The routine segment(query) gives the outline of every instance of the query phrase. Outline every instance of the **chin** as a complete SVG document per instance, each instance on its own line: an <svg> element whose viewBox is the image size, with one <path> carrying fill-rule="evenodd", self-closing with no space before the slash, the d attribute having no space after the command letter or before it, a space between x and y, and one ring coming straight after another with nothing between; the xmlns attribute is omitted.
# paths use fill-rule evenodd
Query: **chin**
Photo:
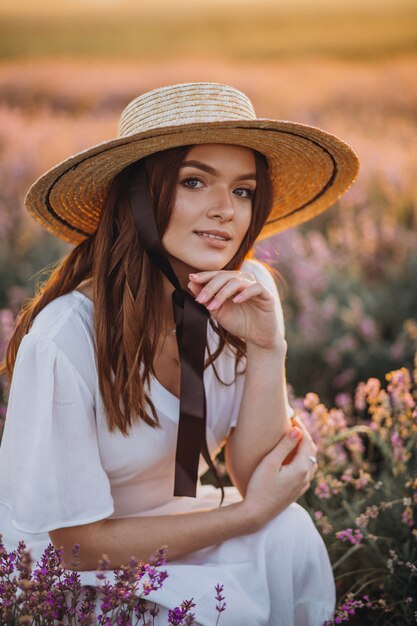
<svg viewBox="0 0 417 626"><path fill-rule="evenodd" d="M232 260L228 258L216 259L201 258L205 255L200 255L200 258L186 258L180 259L177 257L168 257L173 268L176 273L190 273L204 271L220 271Z"/></svg>
<svg viewBox="0 0 417 626"><path fill-rule="evenodd" d="M219 262L209 261L205 262L201 260L193 265L195 271L219 271L223 269L230 261L230 259L225 259Z"/></svg>

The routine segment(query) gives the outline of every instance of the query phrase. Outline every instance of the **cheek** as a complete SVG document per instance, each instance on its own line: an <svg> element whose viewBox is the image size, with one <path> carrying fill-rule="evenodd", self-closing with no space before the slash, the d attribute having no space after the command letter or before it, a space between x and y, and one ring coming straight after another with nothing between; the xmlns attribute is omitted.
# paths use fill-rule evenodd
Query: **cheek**
<svg viewBox="0 0 417 626"><path fill-rule="evenodd" d="M249 209L246 214L242 217L241 225L240 226L240 230L243 238L246 234L250 226L252 218L252 209Z"/></svg>
<svg viewBox="0 0 417 626"><path fill-rule="evenodd" d="M187 217L187 213L186 208L181 200L177 200L171 214L168 226L162 238L162 242L164 246L168 246L168 248L178 245L178 242L182 240L184 232L189 224L189 220Z"/></svg>
<svg viewBox="0 0 417 626"><path fill-rule="evenodd" d="M174 204L171 216L172 221L179 224L186 224L197 213L198 209L197 199L194 197L190 198L190 194L184 193L184 190L180 189L177 193Z"/></svg>

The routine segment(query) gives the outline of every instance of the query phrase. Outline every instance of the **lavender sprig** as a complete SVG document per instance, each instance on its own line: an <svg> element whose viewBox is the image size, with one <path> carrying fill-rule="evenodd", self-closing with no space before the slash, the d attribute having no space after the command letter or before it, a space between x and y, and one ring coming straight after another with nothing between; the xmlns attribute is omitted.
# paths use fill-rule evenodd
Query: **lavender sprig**
<svg viewBox="0 0 417 626"><path fill-rule="evenodd" d="M140 562L132 557L127 565L114 570L115 583L111 584L106 578L106 572L110 567L110 561L104 554L98 565L97 578L97 587L86 586L82 587L79 572L63 568L63 551L56 550L53 545L49 544L33 571L31 554L23 541L19 542L17 549L9 554L5 548L0 533L0 623L9 625L48 626L65 623L69 626L91 626L95 623L99 626L137 626L139 619L144 626L152 626L159 611L157 604L147 602L146 597L153 591L159 590L168 576L167 572L158 568L166 564L167 546L162 547L150 558L148 563ZM168 622L171 626L193 626L195 617L191 610L195 605L192 599L183 601L180 606L169 611ZM71 567L78 567L79 544L73 544ZM96 616L97 603L101 612Z"/></svg>
<svg viewBox="0 0 417 626"><path fill-rule="evenodd" d="M215 587L216 594L215 598L217 602L216 606L216 610L218 614L216 622L216 626L218 625L220 618L222 612L225 611L226 607L226 602L224 602L225 598L222 594L223 593L224 585L216 584Z"/></svg>

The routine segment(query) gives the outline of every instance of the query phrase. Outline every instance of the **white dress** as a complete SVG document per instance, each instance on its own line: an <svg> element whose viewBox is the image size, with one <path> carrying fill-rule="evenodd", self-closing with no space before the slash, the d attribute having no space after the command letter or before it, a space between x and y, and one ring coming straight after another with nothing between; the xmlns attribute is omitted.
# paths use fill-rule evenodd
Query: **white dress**
<svg viewBox="0 0 417 626"><path fill-rule="evenodd" d="M7 550L15 549L19 540L24 540L37 561L50 541L48 531L58 528L85 524L106 518L156 515L218 507L221 493L212 486L199 485L196 499L172 496L179 400L153 377L150 392L163 428L153 429L142 422L133 427L128 437L108 431L98 384L93 337L93 303L80 292L74 291L56 299L41 311L20 346L16 362L0 454L0 530ZM216 621L214 584L223 583L227 606L218 626L318 626L331 617L335 602L334 580L326 548L309 515L302 507L294 503L255 533L200 550L164 566L169 575L162 588L148 597L162 608L156 624L167 624L167 610L192 597L196 603L196 622L204 626L213 626ZM237 420L245 375L239 376L235 385L222 386L209 366L204 374L207 403L207 442L213 457ZM246 260L243 268L255 274L276 296L277 314L283 329L282 309L273 279L260 262ZM220 379L229 383L234 377L234 356L225 349L215 363ZM237 489L229 486L223 506L241 499ZM96 584L95 571L80 572L82 585ZM208 341L213 352L217 336L209 326ZM200 476L207 470L206 462L201 461ZM114 580L110 570L106 579ZM287 402L289 416L293 413Z"/></svg>

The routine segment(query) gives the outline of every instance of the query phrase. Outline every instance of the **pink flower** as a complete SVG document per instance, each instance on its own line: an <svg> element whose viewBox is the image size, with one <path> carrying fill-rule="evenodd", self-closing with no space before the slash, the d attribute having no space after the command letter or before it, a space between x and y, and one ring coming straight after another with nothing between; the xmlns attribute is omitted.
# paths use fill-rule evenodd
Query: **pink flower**
<svg viewBox="0 0 417 626"><path fill-rule="evenodd" d="M318 396L314 393L311 392L306 394L305 398L303 403L305 408L308 410L312 410L318 405L320 401Z"/></svg>
<svg viewBox="0 0 417 626"><path fill-rule="evenodd" d="M314 493L321 499L329 499L331 495L330 493L330 489L328 484L322 481L320 482L319 482L315 489Z"/></svg>
<svg viewBox="0 0 417 626"><path fill-rule="evenodd" d="M363 538L362 532L358 529L352 530L352 528L348 528L344 530L336 533L336 538L344 542L349 541L351 544L356 545L360 544Z"/></svg>
<svg viewBox="0 0 417 626"><path fill-rule="evenodd" d="M413 511L412 507L410 506L406 506L403 511L402 516L401 518L403 523L410 527L410 528L414 526Z"/></svg>

